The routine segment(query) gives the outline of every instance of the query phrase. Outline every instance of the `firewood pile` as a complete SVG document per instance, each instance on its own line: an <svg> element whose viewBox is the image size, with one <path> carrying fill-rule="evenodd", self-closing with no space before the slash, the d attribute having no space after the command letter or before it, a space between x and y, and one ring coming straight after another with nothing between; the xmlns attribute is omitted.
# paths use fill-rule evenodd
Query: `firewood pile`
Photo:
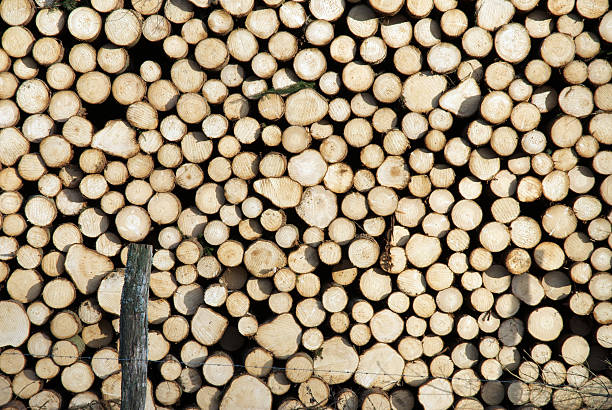
<svg viewBox="0 0 612 410"><path fill-rule="evenodd" d="M612 17L608 0L309 0L1 0L0 9L0 407L8 409L118 409L121 402L121 362L119 355L119 318L128 244L140 242L154 246L148 310L149 334L148 407L152 409L393 409L612 408L612 83Z"/></svg>

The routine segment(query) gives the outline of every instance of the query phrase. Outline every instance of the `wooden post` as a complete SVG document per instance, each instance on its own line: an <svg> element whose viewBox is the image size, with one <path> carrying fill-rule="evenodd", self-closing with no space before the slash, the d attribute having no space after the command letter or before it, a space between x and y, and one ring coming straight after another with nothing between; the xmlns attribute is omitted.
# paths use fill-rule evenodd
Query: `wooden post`
<svg viewBox="0 0 612 410"><path fill-rule="evenodd" d="M121 301L120 340L120 350L119 354L122 365L121 402L121 410L139 410L145 408L147 371L148 333L147 308L152 259L152 245L129 244L128 257L124 284Z"/></svg>

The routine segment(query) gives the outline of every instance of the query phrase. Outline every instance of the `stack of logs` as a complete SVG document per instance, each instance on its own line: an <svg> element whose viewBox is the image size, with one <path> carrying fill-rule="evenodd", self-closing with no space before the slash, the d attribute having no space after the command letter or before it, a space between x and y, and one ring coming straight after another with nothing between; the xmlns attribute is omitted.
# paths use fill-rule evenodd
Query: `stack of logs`
<svg viewBox="0 0 612 410"><path fill-rule="evenodd" d="M149 407L196 409L407 409L421 405L427 409L579 408L611 408L612 286L612 67L609 61L612 23L608 0L479 0L471 3L452 0L314 0L306 1L256 0L1 0L0 68L0 405L8 409L119 408L121 369L118 353L120 301L129 242L154 244L149 307Z"/></svg>

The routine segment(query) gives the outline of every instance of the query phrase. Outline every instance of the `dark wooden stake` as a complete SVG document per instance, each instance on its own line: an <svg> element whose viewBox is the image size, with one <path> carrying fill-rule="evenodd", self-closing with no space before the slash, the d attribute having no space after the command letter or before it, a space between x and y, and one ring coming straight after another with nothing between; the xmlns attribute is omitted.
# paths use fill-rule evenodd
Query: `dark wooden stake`
<svg viewBox="0 0 612 410"><path fill-rule="evenodd" d="M148 325L147 309L152 259L152 245L130 244L128 250L128 255L124 286L122 291L121 302L120 331L120 349L119 354L122 370L121 397L121 410L141 410L145 408L147 381Z"/></svg>

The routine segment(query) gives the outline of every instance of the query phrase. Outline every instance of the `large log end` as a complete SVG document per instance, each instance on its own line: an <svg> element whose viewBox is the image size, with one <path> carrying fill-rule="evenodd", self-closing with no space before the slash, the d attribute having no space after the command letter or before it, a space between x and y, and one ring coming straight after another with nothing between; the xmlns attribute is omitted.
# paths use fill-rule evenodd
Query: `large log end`
<svg viewBox="0 0 612 410"><path fill-rule="evenodd" d="M17 347L23 344L28 339L30 331L30 322L24 308L20 303L13 301L0 301L0 347L10 346Z"/></svg>
<svg viewBox="0 0 612 410"><path fill-rule="evenodd" d="M324 118L328 111L328 102L318 93L311 89L303 89L289 96L286 101L285 118L290 125L306 126L314 123Z"/></svg>
<svg viewBox="0 0 612 410"><path fill-rule="evenodd" d="M295 320L292 314L286 313L278 316L272 321L262 325L258 329L255 338L258 344L271 352L276 357L282 359L286 359L297 351L301 342L302 330Z"/></svg>
<svg viewBox="0 0 612 410"><path fill-rule="evenodd" d="M84 294L90 294L96 291L105 275L114 269L113 262L107 257L80 244L75 244L70 247L67 253L65 263L65 268L68 273L74 282L78 290Z"/></svg>

